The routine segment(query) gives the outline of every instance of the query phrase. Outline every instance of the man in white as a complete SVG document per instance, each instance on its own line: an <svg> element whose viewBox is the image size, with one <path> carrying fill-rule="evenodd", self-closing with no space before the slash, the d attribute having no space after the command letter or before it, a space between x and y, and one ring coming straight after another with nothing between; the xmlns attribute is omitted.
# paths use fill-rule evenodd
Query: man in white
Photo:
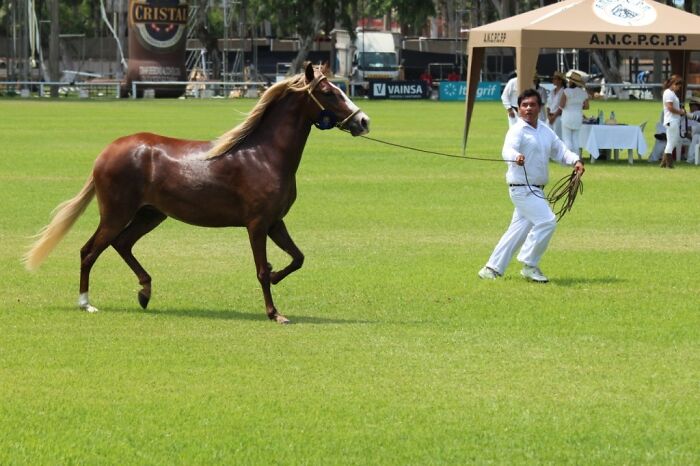
<svg viewBox="0 0 700 466"><path fill-rule="evenodd" d="M503 275L516 249L521 248L517 258L524 265L520 275L530 280L545 283L548 279L539 268L540 261L556 228L556 218L545 198L543 189L548 180L548 164L549 158L562 164L573 165L582 175L585 170L582 162L578 155L568 149L565 145L546 124L539 122L538 117L542 104L541 98L535 90L529 89L522 93L518 100L519 119L507 132L501 155L509 164L506 176L510 196L515 208L510 225L496 246L488 261L478 274L482 279L495 279Z"/></svg>
<svg viewBox="0 0 700 466"><path fill-rule="evenodd" d="M513 126L518 121L517 112L518 104L517 104L519 92L517 81L517 75L507 82L502 93L501 98L503 104L506 110L508 115L509 127Z"/></svg>
<svg viewBox="0 0 700 466"><path fill-rule="evenodd" d="M700 145L700 99L691 96L688 101L689 107L689 113L687 113L687 122L690 133L685 137L692 139L687 153L687 162L699 164L696 159L699 145Z"/></svg>

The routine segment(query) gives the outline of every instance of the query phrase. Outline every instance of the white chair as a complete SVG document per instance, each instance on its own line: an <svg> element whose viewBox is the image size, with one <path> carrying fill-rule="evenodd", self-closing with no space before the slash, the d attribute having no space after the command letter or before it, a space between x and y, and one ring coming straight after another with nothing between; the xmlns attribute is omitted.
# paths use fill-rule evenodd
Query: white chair
<svg viewBox="0 0 700 466"><path fill-rule="evenodd" d="M665 140L659 140L655 138L655 143L650 155L648 159L649 162L655 162L660 160L662 155L665 148L666 142ZM665 128L661 122L657 122L655 129L655 134L665 134Z"/></svg>

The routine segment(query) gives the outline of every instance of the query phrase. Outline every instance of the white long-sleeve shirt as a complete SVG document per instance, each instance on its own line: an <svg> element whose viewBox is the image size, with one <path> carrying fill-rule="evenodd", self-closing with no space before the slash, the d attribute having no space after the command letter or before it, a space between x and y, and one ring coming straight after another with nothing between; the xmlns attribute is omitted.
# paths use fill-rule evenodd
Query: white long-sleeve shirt
<svg viewBox="0 0 700 466"><path fill-rule="evenodd" d="M509 80L506 84L502 93L501 98L503 104L506 109L509 109L513 107L518 108L518 103L517 101L518 97L518 93L517 76Z"/></svg>
<svg viewBox="0 0 700 466"><path fill-rule="evenodd" d="M673 108L679 111L681 110L680 103L678 97L674 91L670 89L666 89L663 94L662 98L663 102L663 109L664 113L663 122L665 126L672 122L676 123L680 122L681 116L677 114L670 112L667 108L667 103L671 103Z"/></svg>
<svg viewBox="0 0 700 466"><path fill-rule="evenodd" d="M549 179L548 163L550 159L564 165L574 165L580 158L577 154L569 150L566 146L547 125L540 123L535 128L520 117L517 122L507 132L502 151L502 158L507 161L514 161L519 154L525 155L525 170L514 162L508 164L508 169L506 175L507 184L519 184L546 185ZM527 179L524 175L527 171Z"/></svg>

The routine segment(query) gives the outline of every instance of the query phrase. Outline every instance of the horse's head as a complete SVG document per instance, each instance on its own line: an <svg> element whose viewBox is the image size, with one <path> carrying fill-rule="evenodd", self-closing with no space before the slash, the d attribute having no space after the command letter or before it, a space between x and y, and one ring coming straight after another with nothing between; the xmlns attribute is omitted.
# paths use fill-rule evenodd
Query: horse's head
<svg viewBox="0 0 700 466"><path fill-rule="evenodd" d="M354 136L368 134L370 118L355 105L340 88L333 84L320 72L315 72L313 66L309 63L306 68L305 73L308 88L307 92L317 107L318 114L314 124L320 129L330 129L334 127L349 131Z"/></svg>

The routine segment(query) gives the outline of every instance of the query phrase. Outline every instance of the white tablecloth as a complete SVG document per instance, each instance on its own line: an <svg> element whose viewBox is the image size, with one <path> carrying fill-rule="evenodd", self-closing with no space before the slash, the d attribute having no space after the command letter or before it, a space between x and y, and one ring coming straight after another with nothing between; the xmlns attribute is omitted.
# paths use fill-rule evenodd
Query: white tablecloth
<svg viewBox="0 0 700 466"><path fill-rule="evenodd" d="M647 149L646 143L640 127L635 125L591 125L585 124L581 127L580 136L580 146L591 154L592 158L597 159L599 156L599 149L612 149L616 150L621 149L636 150L639 156L643 155Z"/></svg>

